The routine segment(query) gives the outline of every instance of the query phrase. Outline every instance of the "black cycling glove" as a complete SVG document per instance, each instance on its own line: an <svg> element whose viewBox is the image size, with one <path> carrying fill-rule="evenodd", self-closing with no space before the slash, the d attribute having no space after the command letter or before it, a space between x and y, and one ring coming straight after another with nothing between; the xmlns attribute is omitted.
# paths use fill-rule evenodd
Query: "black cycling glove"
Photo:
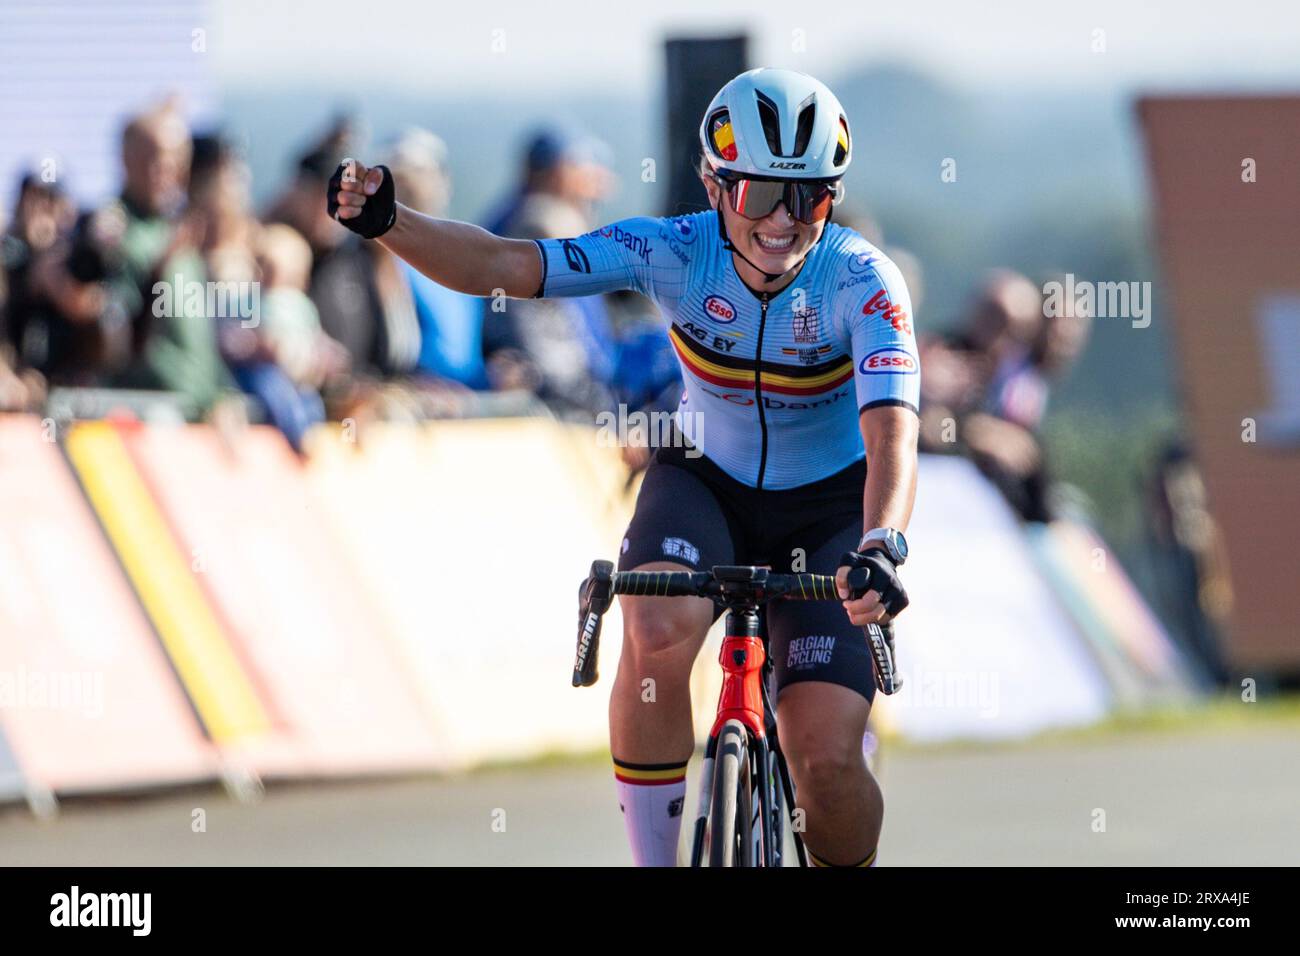
<svg viewBox="0 0 1300 956"><path fill-rule="evenodd" d="M327 211L330 216L348 229L368 239L373 239L383 235L392 227L396 218L395 192L391 170L382 165L373 168L383 171L383 178L375 193L367 197L359 215L352 218L341 219L336 216L339 210L338 195L344 175L350 164L341 162L329 181L327 189Z"/></svg>
<svg viewBox="0 0 1300 956"><path fill-rule="evenodd" d="M841 557L840 565L852 568L866 568L869 574L868 587L851 593L852 598L860 597L868 590L875 590L880 596L881 603L891 617L907 607L909 599L898 576L896 566L886 553L877 549L868 549L865 553L847 552ZM890 695L902 688L903 680L897 669L892 623L866 625L864 629L872 655L874 676L877 686L882 693Z"/></svg>
<svg viewBox="0 0 1300 956"><path fill-rule="evenodd" d="M900 579L895 565L884 551L872 548L863 553L849 551L843 554L840 560L840 565L852 568L867 568L870 574L868 590L875 590L880 596L880 601L891 618L896 615L908 606L909 599ZM855 593L853 597L860 597L862 593Z"/></svg>

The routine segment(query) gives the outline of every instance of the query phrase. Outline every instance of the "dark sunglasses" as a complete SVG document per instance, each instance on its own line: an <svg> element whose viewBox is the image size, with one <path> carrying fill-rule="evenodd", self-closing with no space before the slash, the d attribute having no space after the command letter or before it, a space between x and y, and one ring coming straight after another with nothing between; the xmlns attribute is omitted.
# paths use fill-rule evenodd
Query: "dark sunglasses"
<svg viewBox="0 0 1300 956"><path fill-rule="evenodd" d="M731 206L736 213L750 220L758 220L770 215L782 202L793 218L805 224L812 224L826 219L839 193L839 183L752 179L744 177L727 177L717 176L718 180L729 194Z"/></svg>

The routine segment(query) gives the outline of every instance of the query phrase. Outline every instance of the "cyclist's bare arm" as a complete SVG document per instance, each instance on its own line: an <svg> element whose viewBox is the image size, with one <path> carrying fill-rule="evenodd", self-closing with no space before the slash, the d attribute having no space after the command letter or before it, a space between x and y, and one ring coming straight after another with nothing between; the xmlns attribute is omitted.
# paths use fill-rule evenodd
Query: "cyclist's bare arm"
<svg viewBox="0 0 1300 956"><path fill-rule="evenodd" d="M917 414L907 407L883 406L864 410L859 418L867 460L867 479L864 491L864 532L876 528L894 528L904 532L910 519L915 497L917 474L917 449L919 422Z"/></svg>
<svg viewBox="0 0 1300 956"><path fill-rule="evenodd" d="M899 406L881 406L863 411L859 417L867 461L867 478L864 490L864 531L884 527L905 531L912 512L916 489L919 418L912 409ZM861 597L845 601L844 605L853 623L862 625L887 619L878 591L871 590ZM847 566L837 570L837 581L842 596L847 594Z"/></svg>
<svg viewBox="0 0 1300 956"><path fill-rule="evenodd" d="M429 217L398 203L396 219L392 227L376 241L437 283L453 290L472 295L489 296L502 293L514 298L530 298L538 291L542 277L540 257L536 245L531 241L504 239L472 224ZM359 215L368 195L373 193L382 179L383 172L355 163L355 175L345 178L340 188L338 218L347 219Z"/></svg>

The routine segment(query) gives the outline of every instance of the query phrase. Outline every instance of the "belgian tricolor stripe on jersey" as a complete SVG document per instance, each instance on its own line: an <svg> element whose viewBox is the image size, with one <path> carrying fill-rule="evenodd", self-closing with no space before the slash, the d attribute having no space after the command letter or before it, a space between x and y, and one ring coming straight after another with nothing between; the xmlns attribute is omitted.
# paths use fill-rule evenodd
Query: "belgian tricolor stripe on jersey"
<svg viewBox="0 0 1300 956"><path fill-rule="evenodd" d="M616 779L625 783L643 785L667 785L681 782L685 780L687 764L636 764L621 762L615 759L613 762Z"/></svg>
<svg viewBox="0 0 1300 956"><path fill-rule="evenodd" d="M801 366L764 362L761 369L762 388L766 391L794 395L812 395L830 391L851 380L853 375L853 360L847 356L839 356L824 362L807 366ZM680 361L697 377L718 386L732 388L754 388L757 363L753 360L729 356L707 349L673 326L668 334Z"/></svg>

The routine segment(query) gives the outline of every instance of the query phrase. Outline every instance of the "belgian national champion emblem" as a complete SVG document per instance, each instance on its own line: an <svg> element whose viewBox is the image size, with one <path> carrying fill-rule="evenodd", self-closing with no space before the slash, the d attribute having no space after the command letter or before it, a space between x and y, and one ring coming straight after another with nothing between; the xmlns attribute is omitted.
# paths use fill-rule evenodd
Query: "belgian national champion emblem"
<svg viewBox="0 0 1300 956"><path fill-rule="evenodd" d="M812 306L794 310L792 321L792 329L794 341L801 344L816 344L820 338L819 314L817 309Z"/></svg>

